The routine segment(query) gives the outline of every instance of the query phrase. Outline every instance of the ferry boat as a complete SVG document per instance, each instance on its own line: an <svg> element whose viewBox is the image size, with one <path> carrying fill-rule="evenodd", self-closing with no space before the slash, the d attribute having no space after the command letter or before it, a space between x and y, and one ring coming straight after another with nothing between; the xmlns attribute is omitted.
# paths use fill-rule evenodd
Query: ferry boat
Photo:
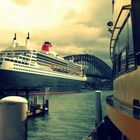
<svg viewBox="0 0 140 140"><path fill-rule="evenodd" d="M15 33L15 38L14 36L12 47L7 48L4 50L0 52L0 90L7 90L15 88L18 89L25 88L25 89L37 87L48 87L49 89L49 93L57 93L78 91L82 88L83 84L86 80L86 78L84 74L83 73L83 68L82 66L71 61L65 60L57 54L50 51L50 47L52 46L50 42L46 42L42 45L42 49L38 50L34 49L30 47L30 41L29 32L28 35L25 46L20 46L17 44L16 35Z"/></svg>
<svg viewBox="0 0 140 140"><path fill-rule="evenodd" d="M139 133L140 127L140 85L140 0L113 0L113 27L111 23L108 24L110 27L109 31L111 32L110 50L110 54L113 65L113 75L114 79L113 86L114 90L113 91L113 96L107 97L107 114L109 119L112 126L108 133L110 140L140 140L140 131Z"/></svg>

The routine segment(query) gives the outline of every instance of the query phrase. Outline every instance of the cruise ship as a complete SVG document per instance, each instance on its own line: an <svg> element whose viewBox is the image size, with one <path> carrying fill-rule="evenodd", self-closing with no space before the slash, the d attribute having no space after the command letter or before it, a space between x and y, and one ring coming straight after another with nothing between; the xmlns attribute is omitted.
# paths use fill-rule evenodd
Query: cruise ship
<svg viewBox="0 0 140 140"><path fill-rule="evenodd" d="M13 39L13 43L11 47L7 48L0 52L0 90L20 89L22 88L29 89L27 88L45 87L49 88L49 93L61 93L79 91L82 87L84 83L86 80L86 78L83 71L83 67L82 66L71 61L65 60L57 54L53 52L50 51L51 46L52 46L50 42L44 42L44 43L40 49L31 49L30 45L30 41L29 32L28 35L25 46L19 46L17 42L16 35L16 33Z"/></svg>

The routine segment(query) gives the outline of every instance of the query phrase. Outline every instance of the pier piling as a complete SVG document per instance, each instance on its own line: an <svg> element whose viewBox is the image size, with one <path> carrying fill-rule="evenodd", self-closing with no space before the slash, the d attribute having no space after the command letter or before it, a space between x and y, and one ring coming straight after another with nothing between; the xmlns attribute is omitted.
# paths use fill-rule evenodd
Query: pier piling
<svg viewBox="0 0 140 140"><path fill-rule="evenodd" d="M17 96L9 96L0 100L0 140L27 140L27 116L28 106L28 102L25 98Z"/></svg>
<svg viewBox="0 0 140 140"><path fill-rule="evenodd" d="M102 92L100 91L95 91L95 125L96 127L101 123L102 119Z"/></svg>

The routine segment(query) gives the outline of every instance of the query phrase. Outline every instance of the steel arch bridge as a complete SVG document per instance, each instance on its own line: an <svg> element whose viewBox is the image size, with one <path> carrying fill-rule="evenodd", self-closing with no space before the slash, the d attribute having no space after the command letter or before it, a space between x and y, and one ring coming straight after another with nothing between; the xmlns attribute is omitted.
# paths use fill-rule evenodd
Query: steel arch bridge
<svg viewBox="0 0 140 140"><path fill-rule="evenodd" d="M110 86L111 88L112 84L112 71L111 69L105 62L93 55L85 54L79 54L77 55L73 55L65 56L64 59L69 60L71 60L75 62L83 65L84 67L85 73L88 78L87 84L89 84L87 85L93 88L94 87L100 88L98 87Z"/></svg>

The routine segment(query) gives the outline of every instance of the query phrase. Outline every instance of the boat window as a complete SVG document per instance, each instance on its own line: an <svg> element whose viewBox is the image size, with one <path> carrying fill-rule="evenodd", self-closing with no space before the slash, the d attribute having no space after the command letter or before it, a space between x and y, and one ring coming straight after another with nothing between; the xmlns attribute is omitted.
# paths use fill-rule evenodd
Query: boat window
<svg viewBox="0 0 140 140"><path fill-rule="evenodd" d="M135 67L135 56L134 52L133 39L132 30L132 26L131 17L129 17L128 22L128 37L129 41L128 50L128 69L136 68Z"/></svg>
<svg viewBox="0 0 140 140"><path fill-rule="evenodd" d="M18 63L21 63L21 61L18 61Z"/></svg>
<svg viewBox="0 0 140 140"><path fill-rule="evenodd" d="M125 47L127 46L128 40L128 28L127 23L126 23L123 28L123 29L120 34L119 37L119 41L118 39L119 43L119 48L118 48L120 53L121 52L122 52Z"/></svg>
<svg viewBox="0 0 140 140"><path fill-rule="evenodd" d="M30 64L25 62L26 65L28 65Z"/></svg>
<svg viewBox="0 0 140 140"><path fill-rule="evenodd" d="M12 55L12 53L7 53L7 55Z"/></svg>
<svg viewBox="0 0 140 140"><path fill-rule="evenodd" d="M15 60L12 59L9 61L13 62Z"/></svg>
<svg viewBox="0 0 140 140"><path fill-rule="evenodd" d="M120 66L120 71L122 72L126 71L126 49L123 49L125 50L121 53L120 58L120 63L121 61Z"/></svg>
<svg viewBox="0 0 140 140"><path fill-rule="evenodd" d="M114 66L113 64L114 74L116 75L126 71L129 71L135 68L135 58L133 42L132 28L131 17L130 15L127 19L127 20L122 28L122 29L117 38L115 42L115 44L113 52L113 58L114 62L113 60Z"/></svg>
<svg viewBox="0 0 140 140"><path fill-rule="evenodd" d="M15 53L15 55L19 55L21 53Z"/></svg>
<svg viewBox="0 0 140 140"><path fill-rule="evenodd" d="M4 59L7 61L9 61L9 59L7 58Z"/></svg>
<svg viewBox="0 0 140 140"><path fill-rule="evenodd" d="M132 28L131 16L130 18L129 16L128 21L128 31L129 45L129 51L134 52L133 41Z"/></svg>

